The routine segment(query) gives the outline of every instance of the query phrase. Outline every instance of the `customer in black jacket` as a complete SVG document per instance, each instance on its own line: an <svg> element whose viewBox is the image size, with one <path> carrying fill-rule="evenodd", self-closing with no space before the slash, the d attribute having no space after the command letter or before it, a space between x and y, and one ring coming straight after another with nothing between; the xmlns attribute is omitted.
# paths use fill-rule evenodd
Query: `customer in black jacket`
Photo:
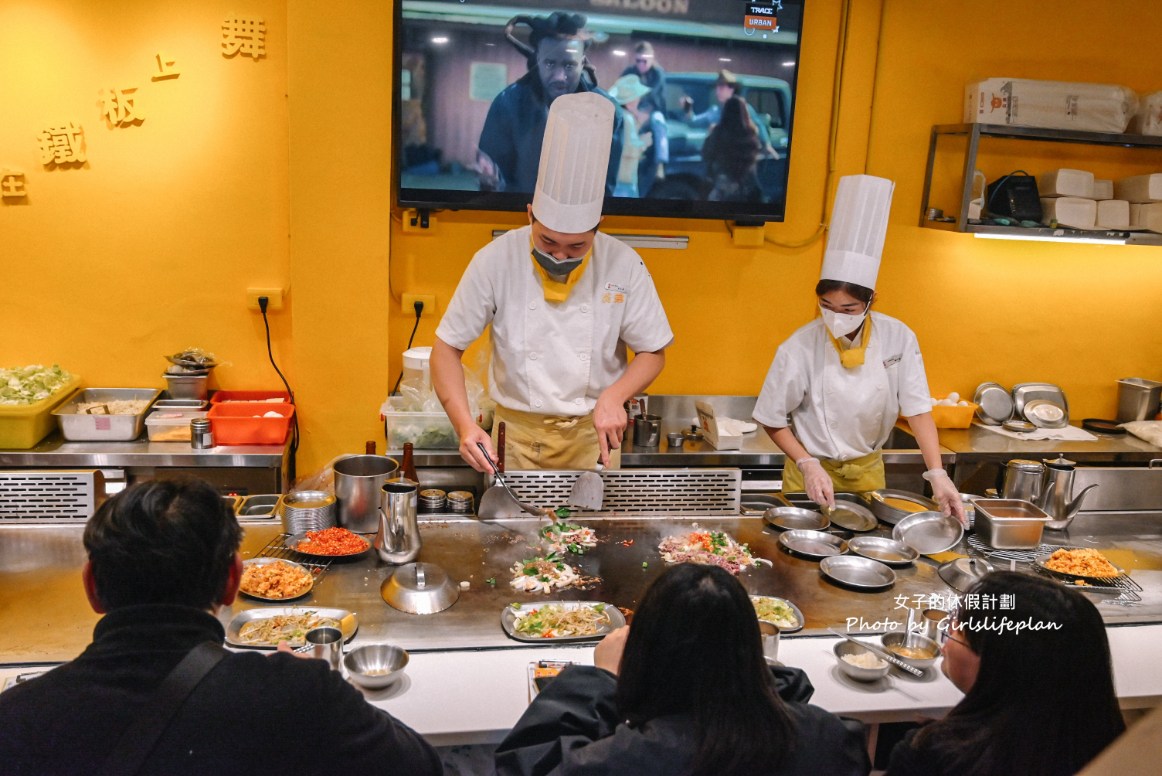
<svg viewBox="0 0 1162 776"><path fill-rule="evenodd" d="M860 731L849 729L839 718L815 706L781 701L764 660L755 611L742 585L726 571L714 566L682 564L666 570L646 593L630 627L613 632L598 645L594 657L595 667L571 666L548 684L496 750L498 774L585 774L827 774L833 776L868 773L869 765Z"/></svg>
<svg viewBox="0 0 1162 776"><path fill-rule="evenodd" d="M198 480L161 480L135 485L107 501L87 523L83 539L89 557L83 571L84 587L93 609L106 615L96 624L93 641L77 659L0 695L0 772L9 775L101 774L130 726L160 716L151 705L163 680L195 646L208 641L219 651L225 632L212 612L233 602L241 577L240 526L215 489ZM438 774L443 771L435 752L418 734L371 705L324 662L281 652L266 656L251 652L225 655L189 693L146 756L139 773L170 776L273 773Z"/></svg>

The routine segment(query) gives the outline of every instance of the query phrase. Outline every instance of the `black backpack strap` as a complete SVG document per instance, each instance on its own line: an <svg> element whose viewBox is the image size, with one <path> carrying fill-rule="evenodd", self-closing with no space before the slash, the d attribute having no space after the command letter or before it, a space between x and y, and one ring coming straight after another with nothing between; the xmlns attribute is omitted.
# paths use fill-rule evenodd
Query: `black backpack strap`
<svg viewBox="0 0 1162 776"><path fill-rule="evenodd" d="M136 719L120 738L99 772L99 776L131 776L137 773L183 703L193 690L226 654L222 645L212 642L202 642L193 648L164 679L151 700L139 713Z"/></svg>

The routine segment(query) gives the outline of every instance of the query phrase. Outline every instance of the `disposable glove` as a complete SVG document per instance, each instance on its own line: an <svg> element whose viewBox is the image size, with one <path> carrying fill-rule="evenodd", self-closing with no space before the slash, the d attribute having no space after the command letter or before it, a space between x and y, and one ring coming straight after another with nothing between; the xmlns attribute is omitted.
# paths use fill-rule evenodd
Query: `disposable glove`
<svg viewBox="0 0 1162 776"><path fill-rule="evenodd" d="M835 504L833 483L830 476L823 468L818 459L811 457L805 457L795 462L803 476L806 493L810 499L819 505L834 508Z"/></svg>
<svg viewBox="0 0 1162 776"><path fill-rule="evenodd" d="M921 476L932 485L933 497L944 515L954 514L964 528L968 528L968 523L962 499L959 492L944 469L938 468L927 471Z"/></svg>

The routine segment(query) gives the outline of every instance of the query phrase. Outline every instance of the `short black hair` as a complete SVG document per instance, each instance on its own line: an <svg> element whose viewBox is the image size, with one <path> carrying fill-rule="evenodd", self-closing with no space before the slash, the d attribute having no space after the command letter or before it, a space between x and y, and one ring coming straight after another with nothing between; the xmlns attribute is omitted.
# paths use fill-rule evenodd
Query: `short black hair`
<svg viewBox="0 0 1162 776"><path fill-rule="evenodd" d="M83 541L91 566L97 597L105 610L140 604L176 604L208 609L221 599L243 532L229 506L213 486L194 478L169 478L133 484L104 503L85 526Z"/></svg>
<svg viewBox="0 0 1162 776"><path fill-rule="evenodd" d="M816 296L820 297L825 294L833 291L840 290L846 292L866 305L871 302L875 294L875 290L861 285L843 281L828 279L818 281L815 291Z"/></svg>
<svg viewBox="0 0 1162 776"><path fill-rule="evenodd" d="M619 670L617 697L619 715L635 726L660 717L688 714L695 718L696 753L688 774L767 772L778 770L777 764L795 744L793 722L774 689L773 678L763 656L757 615L745 589L729 572L716 566L685 563L668 568L647 590L633 618Z"/></svg>

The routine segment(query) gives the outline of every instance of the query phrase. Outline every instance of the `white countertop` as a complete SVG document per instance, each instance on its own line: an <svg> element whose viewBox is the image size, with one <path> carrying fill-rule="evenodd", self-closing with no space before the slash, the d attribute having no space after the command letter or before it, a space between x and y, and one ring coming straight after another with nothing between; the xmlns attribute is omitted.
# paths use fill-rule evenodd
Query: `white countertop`
<svg viewBox="0 0 1162 776"><path fill-rule="evenodd" d="M391 689L364 693L371 703L386 710L428 738L435 745L499 742L528 706L528 664L537 660L563 660L592 665L593 646L564 646L412 653L404 679ZM779 661L805 670L816 689L810 702L832 712L871 723L913 720L941 716L963 697L939 670L939 662L921 678L913 678L895 669L885 678L872 683L859 683L840 674L832 650L837 638L827 637L784 638L779 645ZM1108 628L1115 674L1115 686L1122 708L1141 708L1162 705L1162 624ZM0 666L0 680L35 668Z"/></svg>

